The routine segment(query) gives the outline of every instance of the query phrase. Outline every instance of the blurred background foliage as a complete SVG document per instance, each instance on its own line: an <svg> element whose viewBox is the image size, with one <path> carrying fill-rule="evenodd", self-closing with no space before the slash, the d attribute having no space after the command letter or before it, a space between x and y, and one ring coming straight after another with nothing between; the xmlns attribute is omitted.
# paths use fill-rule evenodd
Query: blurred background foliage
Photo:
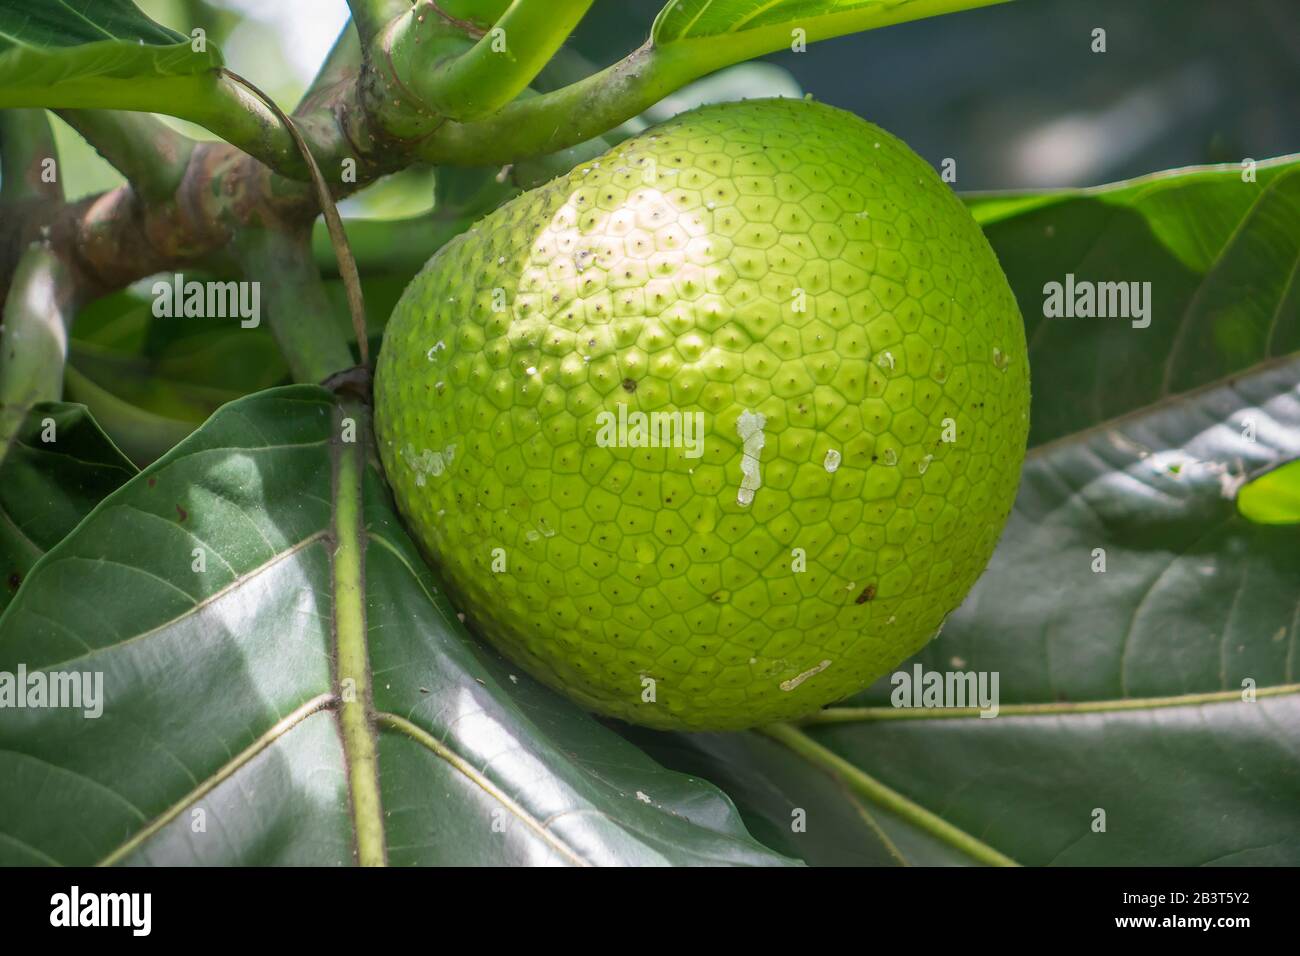
<svg viewBox="0 0 1300 956"><path fill-rule="evenodd" d="M826 102L855 112L899 135L934 164L949 156L958 162L958 189L970 190L1089 185L1179 166L1265 157L1300 151L1300 4L1294 0L1022 0L1016 3L892 27L815 44L802 54L783 52L764 59L789 74L781 81L764 72L759 95L802 88ZM178 30L201 25L223 49L229 64L285 104L296 102L347 18L345 0L138 0L145 13ZM599 0L571 43L576 54L555 73L607 65L642 43L663 0ZM432 195L431 173L418 169L372 188L346 204L346 213L385 217L408 216L429 206ZM99 191L120 181L66 126L58 132L70 196ZM1092 53L1092 29L1106 29L1107 53Z"/></svg>
<svg viewBox="0 0 1300 956"><path fill-rule="evenodd" d="M934 165L955 158L959 191L1092 185L1174 167L1300 152L1300 3L1295 0L1021 0L1017 2L841 38L734 67L678 92L618 132L626 134L703 102L758 96L810 94L852 111L898 134ZM87 404L112 436L136 436L128 454L139 463L154 458L226 401L284 380L288 373L265 324L251 334L220 321L151 319L149 279L86 310L74 324L66 398ZM497 203L509 190L491 190L492 173L445 172L439 187L432 168L413 168L381 181L341 204L345 217L405 221L356 224L348 229L361 260L373 343L407 280L440 243L492 205L464 199L477 191ZM296 103L347 20L346 0L136 0L147 15L183 33L200 26L222 49L229 65L286 106ZM644 42L663 0L599 0L567 48L538 79L542 89L563 85L617 60ZM68 127L55 119L64 190L71 199L116 186L122 179ZM317 249L340 328L347 326L345 299L322 230ZM1095 28L1105 29L1107 53L1091 52ZM200 128L164 117L197 138L212 138ZM431 217L438 194L453 200Z"/></svg>

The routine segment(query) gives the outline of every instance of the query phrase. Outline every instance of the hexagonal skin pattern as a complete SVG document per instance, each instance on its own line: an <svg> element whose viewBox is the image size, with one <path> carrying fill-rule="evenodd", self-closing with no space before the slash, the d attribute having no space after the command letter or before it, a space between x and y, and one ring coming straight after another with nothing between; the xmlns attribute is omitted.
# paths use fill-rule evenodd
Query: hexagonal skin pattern
<svg viewBox="0 0 1300 956"><path fill-rule="evenodd" d="M733 729L796 718L861 689L926 644L987 564L1013 501L1028 435L1029 380L1023 324L1010 288L978 226L936 172L898 139L850 114L805 100L764 100L700 108L624 143L597 160L500 208L437 253L406 291L387 328L375 382L377 440L398 505L470 619L505 655L589 709L652 727L697 730Z"/></svg>

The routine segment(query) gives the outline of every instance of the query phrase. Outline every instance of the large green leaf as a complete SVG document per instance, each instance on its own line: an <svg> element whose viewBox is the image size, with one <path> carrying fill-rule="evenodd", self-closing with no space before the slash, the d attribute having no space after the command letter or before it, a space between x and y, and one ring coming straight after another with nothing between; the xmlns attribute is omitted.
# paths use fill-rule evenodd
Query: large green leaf
<svg viewBox="0 0 1300 956"><path fill-rule="evenodd" d="M1300 543L1295 528L1258 525L1237 514L1231 496L1233 476L1300 455L1300 359L1069 440L1031 454L1016 509L993 564L935 642L897 671L997 673L1001 714L986 720L973 711L911 710L890 707L891 684L883 682L849 705L829 709L789 737L809 761L801 767L771 741L720 737L632 735L664 763L715 781L732 795L757 837L811 863L841 863L850 853L872 863L884 833L903 862L938 863L963 848L937 839L925 819L932 813L984 847L1026 864L1099 865L1295 864L1300 861L1300 661ZM901 813L865 798L885 787L912 804ZM1248 417L1270 438L1246 443L1239 426ZM806 833L790 833L791 813L807 812ZM1105 832L1092 830L1097 810L1105 811ZM1104 551L1107 570L1097 573L1098 548Z"/></svg>
<svg viewBox="0 0 1300 956"><path fill-rule="evenodd" d="M1174 171L1111 186L1031 195L976 197L971 203L1006 271L1025 317L1034 385L1030 444L1040 444L1205 385L1265 360L1300 350L1300 227L1300 157L1286 157L1259 165L1253 182L1236 166ZM1140 329L1124 318L1044 318L1044 285L1065 282L1068 274L1087 282L1150 282L1150 326Z"/></svg>
<svg viewBox="0 0 1300 956"><path fill-rule="evenodd" d="M1300 324L1294 282L1300 247L1296 161L1289 159L1262 166L1257 184L1244 183L1237 168L1182 171L1090 191L979 198L972 203L1012 280L1031 329L1037 444L1028 454L1017 504L990 567L938 639L895 671L997 674L1001 713L989 720L972 711L891 707L891 680L797 728L778 728L774 738L628 734L665 763L717 782L733 796L753 833L784 852L814 863L954 861L1092 865L1298 864L1300 856L1300 529L1284 521L1300 449L1300 356ZM1144 330L1111 320L1042 319L1042 285L1071 271L1081 278L1152 280L1159 291L1152 325ZM806 830L790 832L791 813L806 810Z"/></svg>
<svg viewBox="0 0 1300 956"><path fill-rule="evenodd" d="M306 386L272 390L231 404L169 454L108 497L33 569L0 622L0 672L102 674L103 716L85 717L82 709L2 709L0 717L0 861L11 863L350 863L356 859L394 863L785 863L748 836L730 802L710 786L663 769L649 757L470 640L393 515L381 479L367 466L361 443L343 441L345 420L329 392Z"/></svg>
<svg viewBox="0 0 1300 956"><path fill-rule="evenodd" d="M191 39L150 21L130 0L0 0L0 106L142 108L163 103L159 81L202 74L222 65L216 46L205 44L207 50L196 53Z"/></svg>
<svg viewBox="0 0 1300 956"><path fill-rule="evenodd" d="M8 455L0 465L0 613L6 608L35 562L70 532L100 500L131 478L137 470L101 431L84 406L49 403L37 405L30 411Z"/></svg>

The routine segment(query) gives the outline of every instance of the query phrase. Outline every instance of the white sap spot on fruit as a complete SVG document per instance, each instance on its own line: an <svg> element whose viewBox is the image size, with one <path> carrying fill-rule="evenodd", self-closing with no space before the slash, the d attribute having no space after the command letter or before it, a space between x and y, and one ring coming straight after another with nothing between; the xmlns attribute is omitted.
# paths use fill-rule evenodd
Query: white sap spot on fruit
<svg viewBox="0 0 1300 956"><path fill-rule="evenodd" d="M638 790L636 794L637 799L644 803L650 804L652 802L650 797L642 791Z"/></svg>
<svg viewBox="0 0 1300 956"><path fill-rule="evenodd" d="M882 454L882 463L888 466L895 466L899 460L896 451L891 448L886 448Z"/></svg>
<svg viewBox="0 0 1300 956"><path fill-rule="evenodd" d="M536 366L530 366L525 369L526 374L530 376L536 375L537 371Z"/></svg>
<svg viewBox="0 0 1300 956"><path fill-rule="evenodd" d="M434 362L436 353L445 349L446 347L444 341L440 340L431 347L426 354L427 359Z"/></svg>
<svg viewBox="0 0 1300 956"><path fill-rule="evenodd" d="M829 473L833 473L837 471L841 463L842 459L841 453L834 449L829 449L826 454L824 464L825 470Z"/></svg>
<svg viewBox="0 0 1300 956"><path fill-rule="evenodd" d="M413 445L408 443L402 450L402 456L408 465L416 474L416 486L424 487L428 478L441 476L454 458L455 445L450 445L440 452L424 449L417 452Z"/></svg>
<svg viewBox="0 0 1300 956"><path fill-rule="evenodd" d="M760 460L766 439L763 429L767 423L764 414L744 410L738 418L736 428L743 445L743 455L741 463L742 480L738 493L737 500L740 505L746 506L752 503L756 491L761 485Z"/></svg>
<svg viewBox="0 0 1300 956"><path fill-rule="evenodd" d="M925 474L934 457L932 454L926 454L917 464L918 472L923 475Z"/></svg>
<svg viewBox="0 0 1300 956"><path fill-rule="evenodd" d="M993 364L1001 371L1005 371L1009 365L1009 358L999 347L993 347Z"/></svg>
<svg viewBox="0 0 1300 956"><path fill-rule="evenodd" d="M780 690L787 692L791 691L810 678L818 674L828 668L832 663L831 659L827 659L822 661L817 665L791 679L781 682L779 685Z"/></svg>
<svg viewBox="0 0 1300 956"><path fill-rule="evenodd" d="M887 368L892 370L895 366L895 361L891 352L886 351L881 353L877 360L877 365L882 369Z"/></svg>

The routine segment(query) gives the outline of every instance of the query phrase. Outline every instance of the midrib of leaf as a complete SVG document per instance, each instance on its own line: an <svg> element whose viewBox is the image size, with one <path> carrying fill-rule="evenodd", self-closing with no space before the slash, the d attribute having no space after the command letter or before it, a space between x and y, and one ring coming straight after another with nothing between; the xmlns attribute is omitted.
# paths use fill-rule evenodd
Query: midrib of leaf
<svg viewBox="0 0 1300 956"><path fill-rule="evenodd" d="M1222 691L1155 697L1110 699L1090 701L999 705L998 716L1066 716L1075 714L1102 713L1241 702L1241 690ZM803 726L889 720L940 720L980 718L981 707L949 708L899 708L880 706L863 707L829 707L799 722ZM1300 693L1300 682L1259 688L1255 691L1256 698L1277 697Z"/></svg>
<svg viewBox="0 0 1300 956"><path fill-rule="evenodd" d="M129 856L160 831L188 807L206 796L302 721L334 704L337 699L332 692L317 695L280 720L238 754L102 860L97 866L112 866Z"/></svg>
<svg viewBox="0 0 1300 956"><path fill-rule="evenodd" d="M982 863L994 866L1019 866L1016 861L884 784L814 740L795 726L788 724L773 724L757 729L849 787L852 791L875 804L889 810L902 819Z"/></svg>
<svg viewBox="0 0 1300 956"><path fill-rule="evenodd" d="M553 834L546 826L484 775L473 767L460 755L417 725L395 714L384 712L376 715L376 721L382 725L405 735L443 760L498 802L540 838L571 863L578 866L589 866L588 862Z"/></svg>
<svg viewBox="0 0 1300 956"><path fill-rule="evenodd" d="M355 401L341 404L335 415L335 436L342 436L345 419L353 422L357 431L350 443L337 438L333 445L334 471L334 537L332 554L333 616L338 687L346 680L354 681L354 692L340 698L339 724L345 758L359 863L364 866L386 866L386 844L379 780L377 749L371 718L371 677L367 644L363 570L366 537L363 526L363 477L366 443L364 410Z"/></svg>
<svg viewBox="0 0 1300 956"><path fill-rule="evenodd" d="M101 647L87 649L86 653L40 667L40 672L66 668L71 664L99 654L137 643L167 629L218 601L232 591L302 550L325 537L324 532L318 531L275 555L260 566L236 578L220 589L211 593L180 614L143 632ZM41 562L48 561L48 557L42 557ZM99 513L99 506L91 514ZM83 520L90 521L90 516Z"/></svg>

